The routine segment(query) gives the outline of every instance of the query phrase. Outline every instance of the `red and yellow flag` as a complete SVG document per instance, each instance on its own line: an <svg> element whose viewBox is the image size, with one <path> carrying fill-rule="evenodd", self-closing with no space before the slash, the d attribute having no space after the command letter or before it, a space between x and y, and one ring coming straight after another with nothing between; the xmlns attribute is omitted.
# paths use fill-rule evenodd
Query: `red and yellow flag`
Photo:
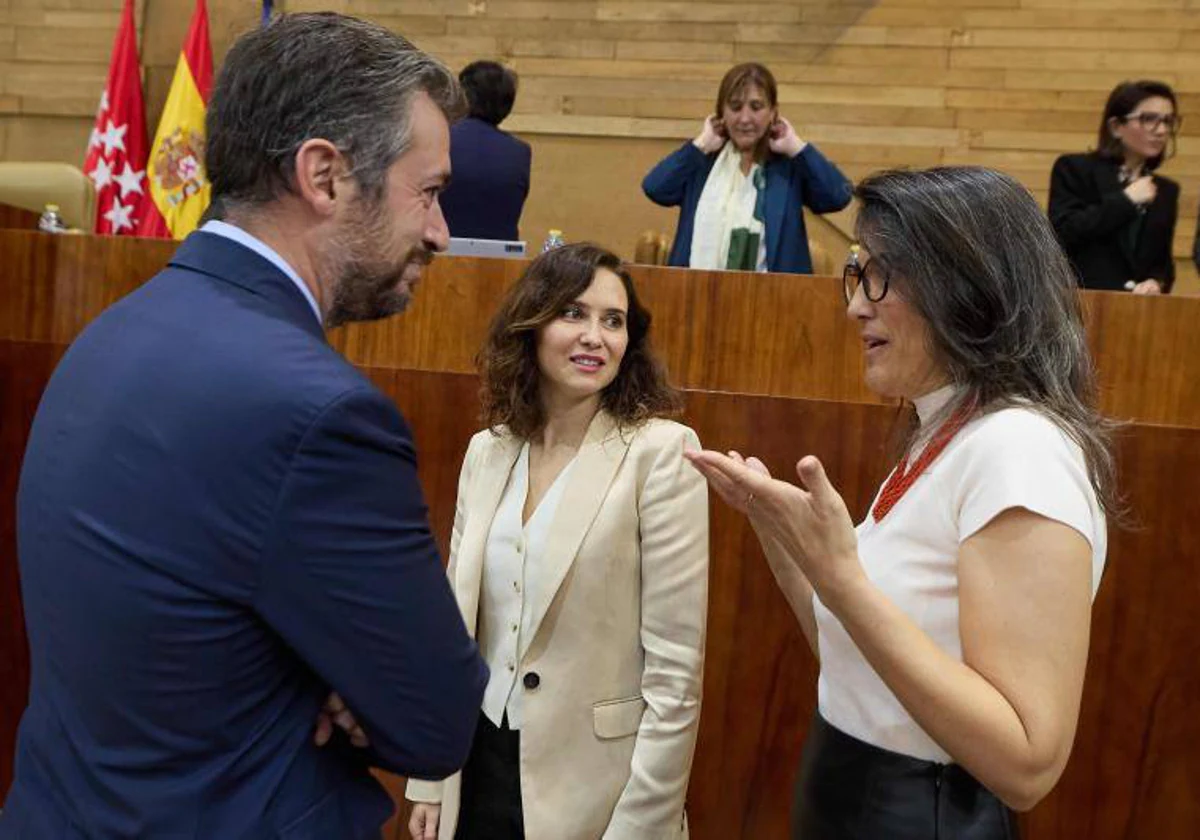
<svg viewBox="0 0 1200 840"><path fill-rule="evenodd" d="M208 19L205 0L197 0L189 30L150 152L147 168L149 192L138 230L140 236L182 239L195 229L210 200L210 185L204 168L205 116L213 75Z"/></svg>

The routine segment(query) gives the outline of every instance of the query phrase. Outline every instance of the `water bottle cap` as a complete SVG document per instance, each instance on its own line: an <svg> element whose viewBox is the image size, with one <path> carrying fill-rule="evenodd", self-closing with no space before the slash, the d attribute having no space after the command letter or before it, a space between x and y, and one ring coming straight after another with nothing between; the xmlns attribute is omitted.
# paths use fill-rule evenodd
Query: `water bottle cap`
<svg viewBox="0 0 1200 840"><path fill-rule="evenodd" d="M548 233L552 236L562 236L562 231L558 229L550 229Z"/></svg>
<svg viewBox="0 0 1200 840"><path fill-rule="evenodd" d="M56 213L60 210L59 205L51 203L45 205L45 211L54 212Z"/></svg>

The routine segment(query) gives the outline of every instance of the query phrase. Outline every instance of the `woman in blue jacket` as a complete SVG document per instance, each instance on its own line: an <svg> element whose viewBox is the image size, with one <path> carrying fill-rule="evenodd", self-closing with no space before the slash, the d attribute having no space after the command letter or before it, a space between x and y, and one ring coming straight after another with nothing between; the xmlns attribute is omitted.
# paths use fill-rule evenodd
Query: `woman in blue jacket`
<svg viewBox="0 0 1200 840"><path fill-rule="evenodd" d="M838 211L850 204L853 184L811 144L799 139L790 123L778 115L776 82L769 69L758 63L737 65L724 76L718 92L716 112L708 117L699 136L659 162L643 180L644 193L661 206L680 206L680 217L668 264L692 268L811 273L812 267L803 215L805 205L816 214Z"/></svg>

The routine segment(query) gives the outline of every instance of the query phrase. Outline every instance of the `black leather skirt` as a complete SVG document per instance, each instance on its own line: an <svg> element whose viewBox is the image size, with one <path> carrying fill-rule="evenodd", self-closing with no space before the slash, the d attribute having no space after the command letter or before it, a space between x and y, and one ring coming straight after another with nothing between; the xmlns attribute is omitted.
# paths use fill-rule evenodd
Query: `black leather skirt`
<svg viewBox="0 0 1200 840"><path fill-rule="evenodd" d="M1016 815L960 766L917 759L867 744L831 726L817 713L804 745L793 805L792 840L1019 840Z"/></svg>

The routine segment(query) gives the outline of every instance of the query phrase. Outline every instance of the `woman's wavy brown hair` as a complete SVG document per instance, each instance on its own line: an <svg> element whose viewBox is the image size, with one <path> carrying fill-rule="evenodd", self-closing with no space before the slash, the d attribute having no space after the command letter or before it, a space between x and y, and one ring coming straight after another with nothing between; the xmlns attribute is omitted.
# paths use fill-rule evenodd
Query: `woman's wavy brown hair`
<svg viewBox="0 0 1200 840"><path fill-rule="evenodd" d="M537 361L537 343L540 329L555 319L590 286L599 268L609 269L621 279L628 298L627 329L629 342L616 377L601 393L601 405L623 428L634 427L648 419L677 415L682 409L682 394L668 383L665 368L652 351L650 341L651 314L640 302L629 274L618 256L592 243L577 243L553 249L534 259L506 295L490 325L485 341L475 360L481 379L482 422L493 430L505 425L514 436L528 440L542 430L546 419L540 397L541 376Z"/></svg>

